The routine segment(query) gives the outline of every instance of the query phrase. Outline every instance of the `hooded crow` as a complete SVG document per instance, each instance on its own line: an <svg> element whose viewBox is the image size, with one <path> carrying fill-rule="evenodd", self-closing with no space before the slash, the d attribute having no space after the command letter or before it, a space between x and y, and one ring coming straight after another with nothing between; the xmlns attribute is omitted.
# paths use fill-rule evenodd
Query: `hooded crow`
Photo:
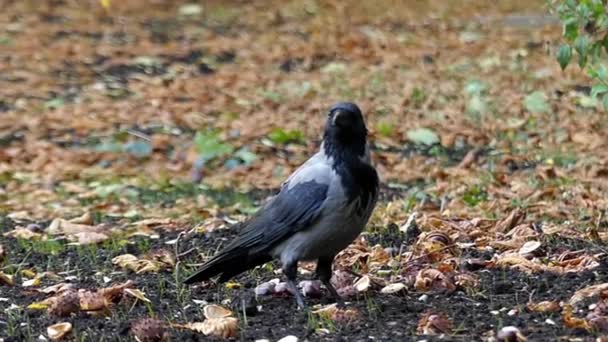
<svg viewBox="0 0 608 342"><path fill-rule="evenodd" d="M322 143L318 152L297 169L282 185L279 193L246 222L237 237L222 250L205 263L200 270L185 280L186 284L207 280L219 274L219 282L224 282L245 271L275 259L280 259L290 292L294 294L298 307L304 307L304 301L296 285L297 266L299 261L317 261L316 273L338 304L345 305L330 281L332 274L332 263L336 255L350 244L361 232L367 223L376 204L379 180L375 168L371 165L369 149L367 143L367 129L360 109L354 103L342 102L333 106L329 112Z"/></svg>

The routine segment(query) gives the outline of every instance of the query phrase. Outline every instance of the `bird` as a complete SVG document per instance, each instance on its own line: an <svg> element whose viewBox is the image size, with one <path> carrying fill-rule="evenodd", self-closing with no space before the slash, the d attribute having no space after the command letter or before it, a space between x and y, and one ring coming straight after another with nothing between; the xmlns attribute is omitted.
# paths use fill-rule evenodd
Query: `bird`
<svg viewBox="0 0 608 342"><path fill-rule="evenodd" d="M297 267L300 261L316 261L316 274L339 306L344 307L345 303L331 283L333 261L336 255L357 238L369 220L377 201L379 189L379 176L371 162L369 145L367 141L368 131L360 108L352 102L339 102L330 108L325 125L322 141L318 151L298 168L282 183L279 192L243 223L243 227L233 240L183 282L187 284L208 280L219 275L218 281L222 283L246 271L273 260L280 260L288 289L292 292L299 308L306 308L304 300L296 285Z"/></svg>

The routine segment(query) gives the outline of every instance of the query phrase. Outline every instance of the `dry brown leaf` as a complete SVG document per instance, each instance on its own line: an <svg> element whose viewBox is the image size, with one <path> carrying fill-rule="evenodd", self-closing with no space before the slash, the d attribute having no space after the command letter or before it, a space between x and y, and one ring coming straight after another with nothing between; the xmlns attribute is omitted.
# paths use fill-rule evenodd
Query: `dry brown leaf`
<svg viewBox="0 0 608 342"><path fill-rule="evenodd" d="M91 225L74 223L64 219L56 218L51 223L46 229L46 233L53 235L62 235L60 234L69 235L74 235L80 233L100 232L103 228L99 226L93 226Z"/></svg>
<svg viewBox="0 0 608 342"><path fill-rule="evenodd" d="M219 337L226 338L236 337L238 333L238 320L233 317L226 317L222 318L207 319L203 322L202 327L202 332L206 335L215 336Z"/></svg>
<svg viewBox="0 0 608 342"><path fill-rule="evenodd" d="M585 299L590 297L597 296L603 291L608 290L608 283L597 284L588 286L582 289L576 291L569 301L569 304L573 306Z"/></svg>
<svg viewBox="0 0 608 342"><path fill-rule="evenodd" d="M527 273L537 272L543 270L543 266L527 259L523 256L516 254L505 254L497 257L493 262L495 266L500 267L511 267Z"/></svg>
<svg viewBox="0 0 608 342"><path fill-rule="evenodd" d="M151 227L155 226L168 225L173 223L173 219L169 218L148 218L150 219L145 219L131 223L131 225L140 226L146 226Z"/></svg>
<svg viewBox="0 0 608 342"><path fill-rule="evenodd" d="M203 333L204 327L204 322L189 322L191 323L183 324L172 324L172 328L177 328L186 329L198 332Z"/></svg>
<svg viewBox="0 0 608 342"><path fill-rule="evenodd" d="M69 333L71 332L72 328L72 324L68 322L64 322L62 323L58 323L47 327L47 334L49 338L53 341L57 341L62 339L64 337Z"/></svg>
<svg viewBox="0 0 608 342"><path fill-rule="evenodd" d="M465 289L471 289L478 288L480 284L480 280L478 275L474 273L470 272L461 272L455 275L454 276L454 281L455 285Z"/></svg>
<svg viewBox="0 0 608 342"><path fill-rule="evenodd" d="M452 330L453 325L451 321L447 315L441 312L429 311L424 313L419 321L417 328L417 334L429 335L450 334Z"/></svg>
<svg viewBox="0 0 608 342"><path fill-rule="evenodd" d="M112 302L105 297L100 291L95 292L89 291L78 291L79 299L79 306L82 311L104 311L108 310L111 306Z"/></svg>
<svg viewBox="0 0 608 342"><path fill-rule="evenodd" d="M145 302L150 303L152 302L146 297L144 292L138 289L125 289L124 292L126 294L133 297Z"/></svg>
<svg viewBox="0 0 608 342"><path fill-rule="evenodd" d="M528 255L532 255L537 251L538 251L542 244L538 241L532 240L533 241L528 241L520 248L518 253L524 256Z"/></svg>
<svg viewBox="0 0 608 342"><path fill-rule="evenodd" d="M4 285L13 286L15 285L14 278L13 276L0 271L0 285Z"/></svg>
<svg viewBox="0 0 608 342"><path fill-rule="evenodd" d="M508 216L497 222L494 228L494 231L504 233L506 233L523 221L525 214L521 209L517 208L513 210Z"/></svg>
<svg viewBox="0 0 608 342"><path fill-rule="evenodd" d="M359 312L354 308L340 308L334 303L322 307L311 312L312 313L329 320L337 322L346 323L350 322L355 319L359 317Z"/></svg>
<svg viewBox="0 0 608 342"><path fill-rule="evenodd" d="M40 239L42 238L42 234L33 231L24 227L17 227L13 230L5 233L3 235L7 237L11 237L19 239L30 240L35 240Z"/></svg>
<svg viewBox="0 0 608 342"><path fill-rule="evenodd" d="M439 271L435 269L423 269L417 273L414 286L416 287L416 289L422 292L436 291L447 292L452 292L457 288L454 284L446 275Z"/></svg>
<svg viewBox="0 0 608 342"><path fill-rule="evenodd" d="M72 245L83 245L96 244L104 241L110 238L109 236L103 233L93 232L81 232L79 233L71 234L67 236L70 241L73 241Z"/></svg>
<svg viewBox="0 0 608 342"><path fill-rule="evenodd" d="M68 290L72 290L75 288L74 284L68 283L59 283L45 288L38 291L45 294L54 294L63 292Z"/></svg>
<svg viewBox="0 0 608 342"><path fill-rule="evenodd" d="M137 273L155 273L164 270L171 269L175 264L175 259L172 253L164 249L160 249L149 253L140 258L130 254L126 254L118 256L112 259L112 263L119 266L133 271Z"/></svg>
<svg viewBox="0 0 608 342"><path fill-rule="evenodd" d="M579 329L590 330L590 326L585 319L579 318L573 316L573 307L570 305L565 305L562 312L562 317L565 326L571 329Z"/></svg>
<svg viewBox="0 0 608 342"><path fill-rule="evenodd" d="M90 225L91 225L95 222L93 222L93 217L91 213L87 211L88 212L86 212L80 216L69 220L69 222L77 224Z"/></svg>
<svg viewBox="0 0 608 342"><path fill-rule="evenodd" d="M531 302L527 304L528 311L529 310L535 312L547 313L554 312L558 312L562 309L558 301L540 301L542 302L535 303Z"/></svg>
<svg viewBox="0 0 608 342"><path fill-rule="evenodd" d="M108 301L114 303L118 303L122 298L125 290L133 287L133 282L130 280L126 281L126 282L108 287L100 289L98 292Z"/></svg>

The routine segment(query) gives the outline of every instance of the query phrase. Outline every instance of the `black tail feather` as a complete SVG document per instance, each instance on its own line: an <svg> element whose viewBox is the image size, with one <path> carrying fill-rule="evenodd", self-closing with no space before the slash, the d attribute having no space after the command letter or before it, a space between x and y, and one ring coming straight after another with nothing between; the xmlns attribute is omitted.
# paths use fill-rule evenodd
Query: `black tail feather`
<svg viewBox="0 0 608 342"><path fill-rule="evenodd" d="M204 265L194 274L183 281L185 284L189 284L207 280L215 276L220 275L219 282L224 282L241 273L272 260L270 256L266 254L248 255L245 253L236 253L233 251L227 251L216 256Z"/></svg>

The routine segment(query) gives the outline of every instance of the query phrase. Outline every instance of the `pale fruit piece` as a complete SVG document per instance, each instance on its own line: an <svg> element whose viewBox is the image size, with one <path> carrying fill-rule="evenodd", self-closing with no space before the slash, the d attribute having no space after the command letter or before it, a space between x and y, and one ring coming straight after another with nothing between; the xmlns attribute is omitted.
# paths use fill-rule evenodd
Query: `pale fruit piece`
<svg viewBox="0 0 608 342"><path fill-rule="evenodd" d="M391 284L390 284L381 289L381 293L388 294L398 293L406 288L406 285L402 283L393 283Z"/></svg>
<svg viewBox="0 0 608 342"><path fill-rule="evenodd" d="M232 311L229 310L221 306L213 304L211 304L204 307L203 310L205 318L210 319L214 319L228 317L233 315Z"/></svg>
<svg viewBox="0 0 608 342"><path fill-rule="evenodd" d="M69 333L72 329L72 324L68 322L64 322L62 323L58 323L47 327L47 333L49 338L54 341L57 341L61 339Z"/></svg>
<svg viewBox="0 0 608 342"><path fill-rule="evenodd" d="M370 286L371 282L370 277L366 275L357 280L357 281L354 285L355 289L359 292L364 292L368 290Z"/></svg>

